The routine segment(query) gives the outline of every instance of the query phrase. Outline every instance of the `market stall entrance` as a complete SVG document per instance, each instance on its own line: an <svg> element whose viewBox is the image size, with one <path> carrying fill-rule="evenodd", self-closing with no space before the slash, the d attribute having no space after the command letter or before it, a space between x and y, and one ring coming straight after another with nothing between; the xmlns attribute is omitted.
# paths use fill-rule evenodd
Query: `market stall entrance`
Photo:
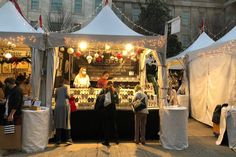
<svg viewBox="0 0 236 157"><path fill-rule="evenodd" d="M89 131L85 129L93 130L95 133L97 130L94 124L89 124L94 118L94 123L96 118L95 113L93 113L95 98L101 89L96 88L96 82L103 71L107 71L111 74L112 80L118 89L120 98L120 105L117 106L117 109L132 117L132 112L130 109L129 104L134 93L133 87L139 83L145 90L149 98L149 110L155 110L156 121L150 121L150 130L154 130L156 136L159 131L152 128L158 128L154 125L159 125L158 116L158 105L161 106L165 105L166 101L166 70L164 54L165 44L166 39L162 36L144 36L135 32L122 23L109 6L105 6L102 10L89 25L77 32L70 34L65 34L51 33L48 40L49 44L52 48L57 46L57 65L54 69L54 75L58 77L62 77L70 82L70 93L76 97L77 114L72 115L72 133L73 131L73 122L76 126L75 128L79 128L81 123L89 125L94 127L82 126L80 129L84 127L87 134ZM153 86L147 83L146 78L146 65L145 63L146 57L151 54L156 61L159 68L158 73L159 97L154 93ZM91 88L73 88L73 80L81 67L85 67L90 76ZM121 114L121 128L128 126L132 127L132 121L124 125L126 120L124 115ZM79 130L74 132L78 134ZM53 61L52 65L56 63ZM79 135L76 137L83 137ZM79 116L81 119L77 119ZM83 117L81 117L86 112Z"/></svg>

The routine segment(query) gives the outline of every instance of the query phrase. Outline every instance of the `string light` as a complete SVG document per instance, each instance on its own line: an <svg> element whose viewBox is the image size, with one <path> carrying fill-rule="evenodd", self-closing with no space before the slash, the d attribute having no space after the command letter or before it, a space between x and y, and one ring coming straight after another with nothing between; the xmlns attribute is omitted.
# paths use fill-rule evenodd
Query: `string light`
<svg viewBox="0 0 236 157"><path fill-rule="evenodd" d="M146 33L150 33L148 34L155 36L159 34L150 31L137 24L130 19L128 19L130 18L126 16L113 2L112 5L120 14L122 16L131 24L137 28L138 28L146 32Z"/></svg>

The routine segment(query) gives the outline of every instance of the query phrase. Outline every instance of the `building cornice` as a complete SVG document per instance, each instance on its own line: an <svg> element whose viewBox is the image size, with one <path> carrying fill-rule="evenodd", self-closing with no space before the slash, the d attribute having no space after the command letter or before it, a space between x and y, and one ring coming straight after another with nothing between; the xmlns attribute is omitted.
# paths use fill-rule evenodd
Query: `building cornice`
<svg viewBox="0 0 236 157"><path fill-rule="evenodd" d="M167 4L170 5L176 6L189 7L197 7L212 8L224 8L224 5L222 3L206 2L202 3L204 2L192 2L181 0L183 1L167 1Z"/></svg>
<svg viewBox="0 0 236 157"><path fill-rule="evenodd" d="M224 3L225 8L226 7L236 2L236 0L226 0L228 1Z"/></svg>

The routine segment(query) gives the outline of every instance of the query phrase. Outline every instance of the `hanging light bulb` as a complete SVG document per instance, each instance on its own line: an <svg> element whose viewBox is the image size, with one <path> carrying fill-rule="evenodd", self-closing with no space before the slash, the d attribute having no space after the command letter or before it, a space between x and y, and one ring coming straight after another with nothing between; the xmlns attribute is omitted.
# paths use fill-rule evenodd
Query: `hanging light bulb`
<svg viewBox="0 0 236 157"><path fill-rule="evenodd" d="M7 54L6 52L5 56L4 54L5 58L9 59L12 58L12 54L8 52Z"/></svg>
<svg viewBox="0 0 236 157"><path fill-rule="evenodd" d="M79 45L80 50L83 51L87 49L87 42L82 41Z"/></svg>
<svg viewBox="0 0 236 157"><path fill-rule="evenodd" d="M133 48L133 45L129 43L128 45L127 43L125 47L126 51L130 51L133 50L134 46Z"/></svg>
<svg viewBox="0 0 236 157"><path fill-rule="evenodd" d="M128 55L128 51L125 50L122 52L123 56L127 56Z"/></svg>
<svg viewBox="0 0 236 157"><path fill-rule="evenodd" d="M109 50L111 48L110 45L106 44L105 47L106 50Z"/></svg>

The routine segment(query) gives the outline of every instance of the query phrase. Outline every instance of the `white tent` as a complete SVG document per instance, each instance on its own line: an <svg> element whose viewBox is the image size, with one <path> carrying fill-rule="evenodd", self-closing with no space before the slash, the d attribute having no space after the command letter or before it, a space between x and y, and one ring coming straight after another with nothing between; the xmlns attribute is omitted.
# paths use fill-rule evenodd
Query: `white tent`
<svg viewBox="0 0 236 157"><path fill-rule="evenodd" d="M0 42L3 42L3 39L16 43L17 46L26 46L34 47L40 49L45 49L45 45L42 34L41 33L37 33L36 31L17 10L12 2L8 1L0 8Z"/></svg>
<svg viewBox="0 0 236 157"><path fill-rule="evenodd" d="M214 39L213 41L204 31L196 40L193 44L192 44L186 49L182 52L176 56L172 57L168 59L167 60L167 64L169 69L183 69L183 60L182 60L186 54L187 54L193 51L209 46L214 43Z"/></svg>
<svg viewBox="0 0 236 157"><path fill-rule="evenodd" d="M37 32L26 20L18 11L12 2L8 1L4 3L0 9L0 44L5 46L8 41L9 41L15 44L16 44L16 49L20 48L21 49L30 50L28 49L33 48L32 55L32 86L33 94L34 96L36 92L39 88L40 81L41 71L40 71L36 69L40 69L40 67L34 65L38 65L40 61L41 62L40 58L36 57L34 60L34 55L41 55L41 50L45 50L45 45L43 37L42 32ZM37 70L37 74L36 76L36 72Z"/></svg>
<svg viewBox="0 0 236 157"><path fill-rule="evenodd" d="M92 21L85 27L78 31L74 32L76 34L80 34L99 35L106 35L131 36L144 36L138 33L137 33L124 24L116 15L108 5L106 5Z"/></svg>
<svg viewBox="0 0 236 157"><path fill-rule="evenodd" d="M164 36L144 36L134 31L127 26L119 19L108 5L103 7L99 14L86 26L80 30L70 34L65 34L51 33L49 37L49 44L51 48L65 45L72 47L78 47L79 42L83 41L87 41L91 45L98 43L96 42L103 43L111 43L114 45L124 45L130 42L135 47L143 47L154 50L158 53L153 54L158 61L160 69L161 68L158 72L160 82L159 83L160 87L161 98L166 98L166 94L167 92L166 87L167 83L166 76L166 67L161 65L165 65L165 59L161 53L164 53L165 44L165 40ZM143 76L140 80L141 84L145 83L145 79ZM161 105L166 103L166 99L161 99ZM145 65L145 62L141 63L141 68L144 69ZM145 74L145 70L140 70L142 74ZM142 54L142 58L146 55ZM151 51L152 54L155 51Z"/></svg>
<svg viewBox="0 0 236 157"><path fill-rule="evenodd" d="M221 43L235 39L236 39L236 25L234 28L230 30L230 31L217 41L217 43Z"/></svg>
<svg viewBox="0 0 236 157"><path fill-rule="evenodd" d="M232 30L215 43L208 47L189 53L187 59L188 60L187 69L189 73L189 85L192 117L208 125L212 125L211 121L215 107L219 104L235 102L235 98L236 78L236 34L236 26Z"/></svg>
<svg viewBox="0 0 236 157"><path fill-rule="evenodd" d="M34 28L25 20L12 3L13 2L7 1L0 9L0 21L1 19L0 26L0 31L3 32L21 32L32 33L36 32Z"/></svg>

